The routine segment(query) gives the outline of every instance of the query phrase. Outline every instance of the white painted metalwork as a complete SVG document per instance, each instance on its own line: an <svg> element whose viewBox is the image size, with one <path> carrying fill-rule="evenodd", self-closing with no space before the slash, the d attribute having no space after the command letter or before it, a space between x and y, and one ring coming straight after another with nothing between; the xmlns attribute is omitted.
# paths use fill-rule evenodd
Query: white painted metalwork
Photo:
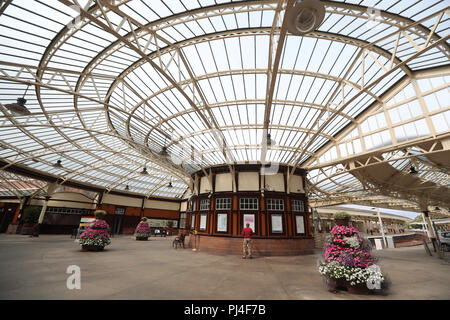
<svg viewBox="0 0 450 320"><path fill-rule="evenodd" d="M235 163L277 163L308 169L308 192L313 206L332 203L384 203L416 209L420 194L425 194L434 205L448 206L450 129L449 80L449 8L445 1L435 1L427 5L420 1L379 1L373 9L352 1L322 1L326 10L324 22L314 31L301 37L288 33L283 16L294 4L294 0L226 1L218 4L214 1L62 0L54 2L17 0L0 2L0 174L3 190L20 199L25 196L9 171L20 168L30 173L43 174L63 185L72 182L108 191L126 190L147 197L179 198L195 183L191 173L201 170L209 177L206 167L228 163L231 172ZM26 93L28 115L14 115L5 106ZM418 172L409 185L401 182L412 165ZM269 147L265 145L269 133L274 144ZM159 152L166 147L169 155L163 158ZM380 172L392 172L392 177L383 177ZM148 169L148 175L139 174L144 166ZM52 166L61 159L62 169ZM174 188L166 187L170 180Z"/></svg>

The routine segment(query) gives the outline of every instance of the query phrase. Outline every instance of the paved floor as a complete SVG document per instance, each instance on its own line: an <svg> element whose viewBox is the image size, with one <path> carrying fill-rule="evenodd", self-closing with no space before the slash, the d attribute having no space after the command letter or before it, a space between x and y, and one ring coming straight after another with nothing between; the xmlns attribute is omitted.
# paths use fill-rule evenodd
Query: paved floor
<svg viewBox="0 0 450 320"><path fill-rule="evenodd" d="M320 253L305 256L283 257L266 257L244 260L237 256L220 256L184 249L172 250L171 243L173 237L162 238L158 237L146 242L133 240L130 236L114 238L104 252L82 252L77 244L69 236L53 235L42 235L38 238L30 238L25 236L0 234L0 299L158 299L162 300L211 299L237 300L246 299L288 300L311 299L450 299L450 264L433 256L427 256L423 246L373 251L379 257L382 270L387 272L392 282L392 288L387 296L375 295L365 296L351 295L344 291L336 294L327 291L316 266ZM67 290L66 281L69 276L66 272L69 265L78 265L81 270L81 290Z"/></svg>

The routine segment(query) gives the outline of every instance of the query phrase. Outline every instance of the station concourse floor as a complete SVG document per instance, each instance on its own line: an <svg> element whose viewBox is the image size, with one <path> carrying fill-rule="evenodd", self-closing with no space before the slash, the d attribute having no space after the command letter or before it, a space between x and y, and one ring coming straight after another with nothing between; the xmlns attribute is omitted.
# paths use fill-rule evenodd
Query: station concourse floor
<svg viewBox="0 0 450 320"><path fill-rule="evenodd" d="M317 261L321 254L321 249L310 255L281 257L256 257L247 261L238 256L215 255L189 249L173 249L171 244L174 237L151 237L149 241L136 241L130 236L112 237L112 243L102 252L83 252L77 243L67 235L42 235L36 239L21 235L0 234L0 299L65 300L79 299L174 300L338 300L391 300L395 299L410 300L418 299L433 300L450 299L450 263L446 260L439 259L434 252L432 257L427 255L423 246L419 246L373 251L373 255L377 256L382 270L388 274L393 284L387 295L351 295L344 291L333 293L327 291L317 268ZM66 281L69 276L66 272L69 265L78 265L81 271L81 290L67 290Z"/></svg>

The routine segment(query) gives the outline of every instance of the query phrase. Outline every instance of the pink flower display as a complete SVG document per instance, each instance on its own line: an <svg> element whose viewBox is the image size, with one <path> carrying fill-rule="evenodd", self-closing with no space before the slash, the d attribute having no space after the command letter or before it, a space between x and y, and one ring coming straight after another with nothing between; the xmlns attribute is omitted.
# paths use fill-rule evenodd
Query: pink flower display
<svg viewBox="0 0 450 320"><path fill-rule="evenodd" d="M355 267L366 268L374 263L375 259L371 257L370 250L364 250L363 241L359 232L356 228L345 226L334 226L330 233L331 238L326 246L324 258L326 262L336 261L343 265ZM348 239L353 237L359 244L358 248L351 247L348 243Z"/></svg>
<svg viewBox="0 0 450 320"><path fill-rule="evenodd" d="M110 235L108 229L109 227L106 221L102 220L96 220L90 225L86 231L81 234L79 243L82 245L96 245L105 246L111 244Z"/></svg>
<svg viewBox="0 0 450 320"><path fill-rule="evenodd" d="M151 233L149 225L146 221L141 221L138 225L135 230L135 236L140 237L149 237Z"/></svg>

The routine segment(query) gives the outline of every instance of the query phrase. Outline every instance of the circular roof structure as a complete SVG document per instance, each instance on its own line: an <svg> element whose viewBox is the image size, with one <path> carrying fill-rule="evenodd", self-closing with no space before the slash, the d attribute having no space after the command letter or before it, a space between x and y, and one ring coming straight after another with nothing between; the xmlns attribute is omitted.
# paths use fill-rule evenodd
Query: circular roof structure
<svg viewBox="0 0 450 320"><path fill-rule="evenodd" d="M149 197L182 198L189 193L193 173L216 165L244 163L281 164L308 170L308 193L313 204L367 203L415 209L422 203L449 208L450 131L449 86L450 80L449 8L447 1L367 1L319 1L325 8L325 18L316 30L302 36L291 34L287 29L286 13L296 6L296 1L133 0L93 1L54 0L50 1L7 0L0 3L0 168L4 194L24 195L28 191L18 191L12 175L24 176L100 190L124 192ZM26 98L25 109L18 102L18 98Z"/></svg>

